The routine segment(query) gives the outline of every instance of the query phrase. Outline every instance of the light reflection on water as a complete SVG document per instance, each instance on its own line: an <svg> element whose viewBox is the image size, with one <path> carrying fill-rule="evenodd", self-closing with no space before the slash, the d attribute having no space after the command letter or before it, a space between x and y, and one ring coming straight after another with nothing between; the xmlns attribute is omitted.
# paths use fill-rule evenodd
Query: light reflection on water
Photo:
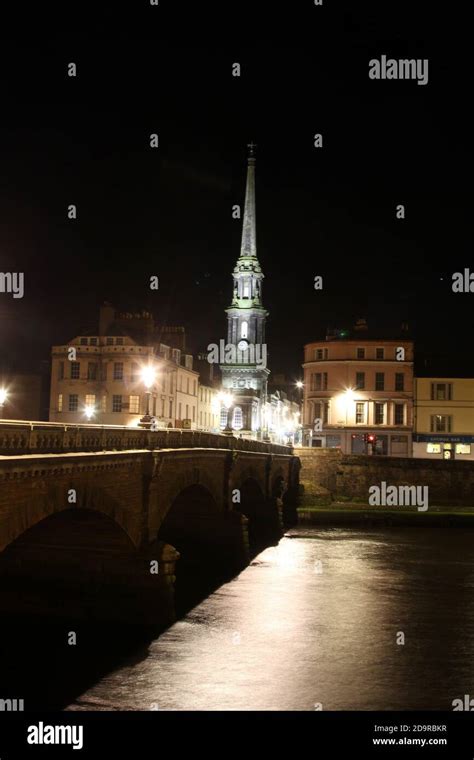
<svg viewBox="0 0 474 760"><path fill-rule="evenodd" d="M135 657L133 662L108 675L84 694L70 709L259 710L313 710L318 702L324 710L381 709L450 709L453 698L474 692L473 636L474 632L474 533L451 529L388 528L380 531L330 529L295 532L260 554L239 576L219 589ZM406 636L404 646L395 643L400 631Z"/></svg>

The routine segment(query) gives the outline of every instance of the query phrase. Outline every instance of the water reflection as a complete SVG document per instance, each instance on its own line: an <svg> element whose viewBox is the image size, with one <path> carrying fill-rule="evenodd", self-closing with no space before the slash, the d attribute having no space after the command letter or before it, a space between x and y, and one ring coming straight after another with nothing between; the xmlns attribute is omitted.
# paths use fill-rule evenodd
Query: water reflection
<svg viewBox="0 0 474 760"><path fill-rule="evenodd" d="M342 530L298 531L261 553L237 578L229 581L127 663L78 698L70 709L313 710L319 702L324 710L357 709L450 709L453 698L472 692L474 612L474 545L472 532L389 528L370 531ZM405 645L397 644L402 633Z"/></svg>

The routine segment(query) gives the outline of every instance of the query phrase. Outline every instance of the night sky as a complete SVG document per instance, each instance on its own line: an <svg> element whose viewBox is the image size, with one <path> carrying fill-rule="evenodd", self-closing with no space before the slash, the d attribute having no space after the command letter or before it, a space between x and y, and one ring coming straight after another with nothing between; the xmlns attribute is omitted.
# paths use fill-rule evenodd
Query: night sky
<svg viewBox="0 0 474 760"><path fill-rule="evenodd" d="M0 129L0 270L25 272L25 297L21 300L0 293L0 347L2 364L33 368L38 360L49 359L50 345L62 343L97 323L99 305L107 299L123 310L150 308L161 322L186 326L189 350L195 352L226 336L226 307L230 304L233 266L239 254L241 221L232 220L231 207L244 201L247 141L258 142L256 176L258 256L263 270L270 370L299 377L303 343L324 337L327 326L349 326L359 317L366 317L370 326L390 328L408 320L416 341L418 370L442 374L473 373L472 340L474 294L452 294L450 275L474 264L472 253L472 131L470 83L463 44L455 56L447 53L421 9L418 15L394 3L364 14L356 2L352 11L301 4L300 11L272 12L279 34L242 34L252 16L245 3L234 6L235 24L230 12L213 17L221 31L212 35L203 8L193 10L203 34L181 35L165 1L160 9L145 8L128 36L82 37L80 42L3 46L0 58L3 108ZM384 53L395 58L429 58L429 84L421 87L413 81L373 81L368 78L368 60ZM77 204L78 220L67 220L67 205ZM67 63L77 62L78 77L67 78ZM160 290L149 291L149 277L159 275ZM160 148L149 148L149 134L159 133ZM323 149L313 148L313 134L323 133ZM397 221L394 209L404 203L407 218ZM314 291L314 276L323 275L324 291ZM241 78L231 77L232 62L241 63ZM145 20L161 12L159 28Z"/></svg>

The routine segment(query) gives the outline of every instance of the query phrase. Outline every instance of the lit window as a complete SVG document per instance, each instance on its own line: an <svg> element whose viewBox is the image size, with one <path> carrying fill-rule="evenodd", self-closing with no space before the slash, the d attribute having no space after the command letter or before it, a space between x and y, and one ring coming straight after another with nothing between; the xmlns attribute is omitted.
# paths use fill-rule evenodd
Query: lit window
<svg viewBox="0 0 474 760"><path fill-rule="evenodd" d="M457 443L455 449L456 454L465 454L469 455L471 452L471 445L469 444Z"/></svg>
<svg viewBox="0 0 474 760"><path fill-rule="evenodd" d="M62 412L63 408L63 394L59 394L58 397L58 412Z"/></svg>
<svg viewBox="0 0 474 760"><path fill-rule="evenodd" d="M134 414L138 414L139 410L140 396L136 395L131 395L129 399L129 409L130 413Z"/></svg>
<svg viewBox="0 0 474 760"><path fill-rule="evenodd" d="M437 454L441 453L441 445L438 443L428 443L426 448L427 452L428 453Z"/></svg>
<svg viewBox="0 0 474 760"><path fill-rule="evenodd" d="M243 298L249 298L250 294L250 289L249 282L247 281L245 281L243 287Z"/></svg>
<svg viewBox="0 0 474 760"><path fill-rule="evenodd" d="M238 430L242 429L243 425L243 420L242 411L240 407L235 407L233 417L233 428L237 430Z"/></svg>
<svg viewBox="0 0 474 760"><path fill-rule="evenodd" d="M241 338L243 339L247 339L248 337L248 323L247 321L243 321L241 325Z"/></svg>
<svg viewBox="0 0 474 760"><path fill-rule="evenodd" d="M94 407L95 405L95 394L86 394L85 399L85 406L88 407Z"/></svg>
<svg viewBox="0 0 474 760"><path fill-rule="evenodd" d="M227 424L227 422L228 410L223 406L221 407L220 420L220 428L222 429L226 428Z"/></svg>

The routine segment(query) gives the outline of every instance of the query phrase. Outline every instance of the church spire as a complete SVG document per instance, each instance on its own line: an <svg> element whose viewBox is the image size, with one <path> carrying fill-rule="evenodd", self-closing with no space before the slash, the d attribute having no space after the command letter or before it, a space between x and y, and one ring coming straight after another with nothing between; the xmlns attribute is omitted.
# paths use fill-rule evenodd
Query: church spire
<svg viewBox="0 0 474 760"><path fill-rule="evenodd" d="M255 184L255 155L256 145L252 142L248 144L248 162L245 201L240 258L245 257L257 257L256 234Z"/></svg>

